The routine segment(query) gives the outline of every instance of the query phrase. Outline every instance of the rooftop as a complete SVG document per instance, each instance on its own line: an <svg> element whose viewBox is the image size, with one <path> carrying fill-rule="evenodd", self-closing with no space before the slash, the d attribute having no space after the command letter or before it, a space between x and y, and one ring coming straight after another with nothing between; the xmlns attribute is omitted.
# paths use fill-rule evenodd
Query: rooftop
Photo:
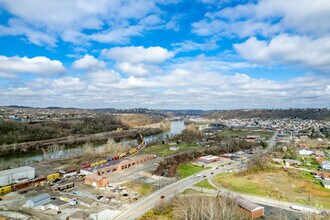
<svg viewBox="0 0 330 220"><path fill-rule="evenodd" d="M44 193L42 194L41 194L37 196L31 198L27 201L31 201L35 203L45 199L47 199L51 197L48 193Z"/></svg>
<svg viewBox="0 0 330 220"><path fill-rule="evenodd" d="M10 169L5 170L1 171L0 172L0 176L8 175L21 172L35 171L36 170L32 167L28 166L24 166L22 167L21 167Z"/></svg>

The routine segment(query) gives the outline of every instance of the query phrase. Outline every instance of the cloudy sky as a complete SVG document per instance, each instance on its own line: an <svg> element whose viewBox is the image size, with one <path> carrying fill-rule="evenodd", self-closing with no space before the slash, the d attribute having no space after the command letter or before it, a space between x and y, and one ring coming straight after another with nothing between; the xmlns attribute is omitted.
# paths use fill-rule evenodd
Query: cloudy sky
<svg viewBox="0 0 330 220"><path fill-rule="evenodd" d="M247 108L330 107L330 0L129 0L4 0L0 0L0 105L23 105L37 107L55 106L93 108L133 108L140 107L170 109L222 109Z"/></svg>

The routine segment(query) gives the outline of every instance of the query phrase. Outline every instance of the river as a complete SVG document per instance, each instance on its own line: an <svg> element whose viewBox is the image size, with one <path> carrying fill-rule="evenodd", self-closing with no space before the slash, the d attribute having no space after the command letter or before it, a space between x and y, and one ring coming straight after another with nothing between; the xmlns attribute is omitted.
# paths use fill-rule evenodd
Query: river
<svg viewBox="0 0 330 220"><path fill-rule="evenodd" d="M83 151L81 146L76 146L78 147L64 149L57 152L47 154L47 158L42 152L28 152L24 154L14 155L5 156L0 158L0 163L3 167L7 167L9 163L10 164L16 163L14 164L21 166L25 165L29 165L36 161L57 160L55 159L67 158L82 155ZM182 121L171 121L171 126L170 130L159 134L147 136L143 138L147 144L158 141L165 140L181 133L185 127L184 122ZM137 143L135 139L130 141L123 141L119 144L126 145L136 145ZM101 151L104 147L104 145L95 146L95 151ZM1 171L1 166L0 169Z"/></svg>

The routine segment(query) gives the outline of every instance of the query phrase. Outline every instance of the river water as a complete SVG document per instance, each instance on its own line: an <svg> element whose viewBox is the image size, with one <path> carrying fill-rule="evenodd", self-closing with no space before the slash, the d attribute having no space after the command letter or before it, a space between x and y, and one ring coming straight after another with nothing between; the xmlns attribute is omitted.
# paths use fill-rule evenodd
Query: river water
<svg viewBox="0 0 330 220"><path fill-rule="evenodd" d="M9 164L15 164L20 166L32 164L34 161L40 161L53 160L63 158L67 158L75 156L83 155L83 150L81 146L78 146L73 148L68 148L52 153L48 153L46 157L42 152L27 152L23 154L6 156L0 158L0 164L5 168ZM182 121L171 121L171 126L170 130L159 134L147 136L143 138L147 144L150 143L168 139L172 137L181 133L185 127L184 122ZM123 141L119 143L122 145L127 145L132 146L137 144L136 140L129 141ZM94 147L96 151L100 151L104 149L104 145Z"/></svg>

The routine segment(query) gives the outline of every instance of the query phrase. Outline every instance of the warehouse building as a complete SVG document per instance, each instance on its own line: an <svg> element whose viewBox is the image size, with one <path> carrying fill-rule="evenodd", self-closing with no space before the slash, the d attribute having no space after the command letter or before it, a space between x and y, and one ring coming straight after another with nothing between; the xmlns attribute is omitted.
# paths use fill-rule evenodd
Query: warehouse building
<svg viewBox="0 0 330 220"><path fill-rule="evenodd" d="M147 161L155 159L157 157L154 155L146 155L138 157L133 157L121 159L119 160L111 161L107 163L96 166L91 167L82 169L80 170L80 174L85 175L91 174L95 174L103 176L108 174L125 170L143 163L147 162Z"/></svg>
<svg viewBox="0 0 330 220"><path fill-rule="evenodd" d="M211 155L207 155L207 156L200 157L197 159L199 162L206 163L206 164L215 162L220 160L220 157Z"/></svg>
<svg viewBox="0 0 330 220"><path fill-rule="evenodd" d="M34 179L35 177L35 169L32 167L28 166L25 166L21 167L0 171L0 186L4 186L9 185L20 182L24 180L30 179Z"/></svg>
<svg viewBox="0 0 330 220"><path fill-rule="evenodd" d="M244 212L252 219L258 219L264 216L264 207L257 204L251 202L241 197L237 197L235 200L238 205L243 211Z"/></svg>
<svg viewBox="0 0 330 220"><path fill-rule="evenodd" d="M90 185L98 188L101 187L105 187L108 183L108 181L106 177L94 174L89 174L85 176L85 183L86 185Z"/></svg>
<svg viewBox="0 0 330 220"><path fill-rule="evenodd" d="M49 194L45 193L41 194L30 199L26 201L26 205L29 207L35 207L43 205L51 201L51 196Z"/></svg>

